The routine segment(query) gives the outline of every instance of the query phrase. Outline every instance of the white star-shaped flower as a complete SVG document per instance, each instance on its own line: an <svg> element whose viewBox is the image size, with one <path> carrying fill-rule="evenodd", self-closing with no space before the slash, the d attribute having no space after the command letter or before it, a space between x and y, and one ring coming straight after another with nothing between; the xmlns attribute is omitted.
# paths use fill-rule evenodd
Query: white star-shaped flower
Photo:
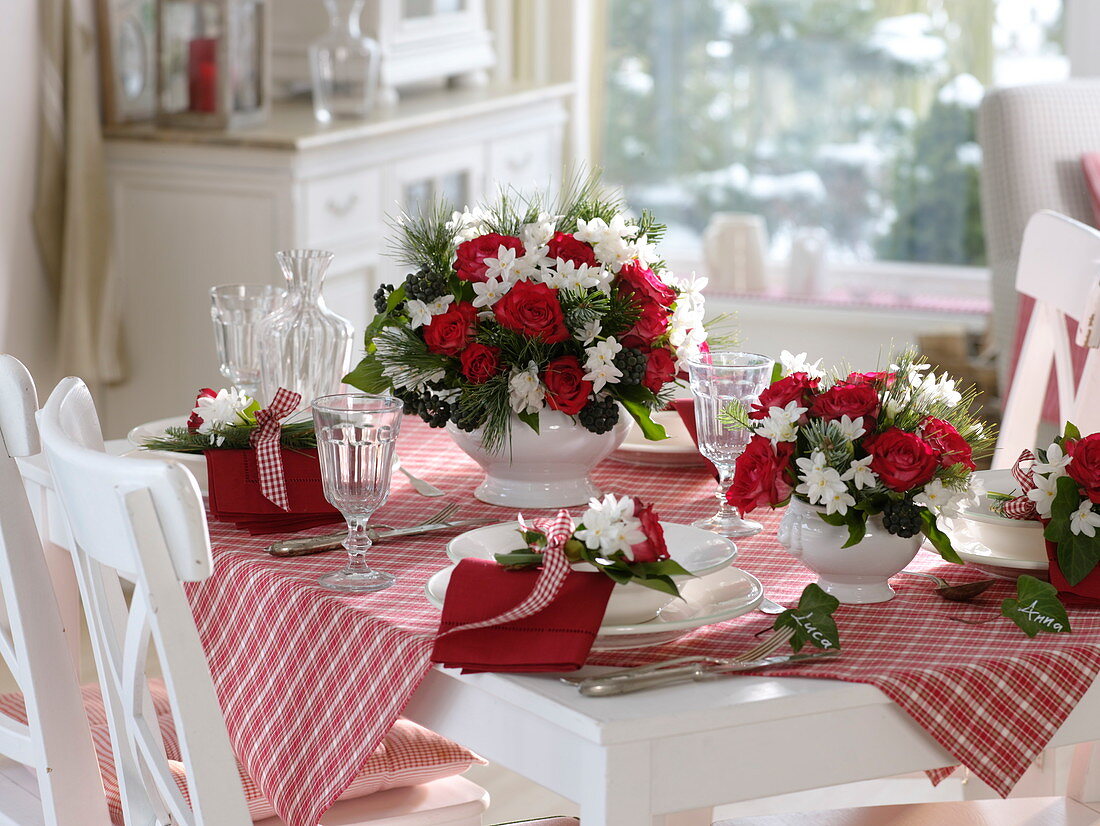
<svg viewBox="0 0 1100 826"><path fill-rule="evenodd" d="M608 234L608 224L602 219L597 217L587 221L577 218L577 228L573 234L576 239L580 241L592 244L600 243Z"/></svg>
<svg viewBox="0 0 1100 826"><path fill-rule="evenodd" d="M808 362L807 353L803 352L795 355L784 349L780 355L780 362L784 376L799 372L804 373L811 378L823 378L826 373L820 369L821 358L812 363Z"/></svg>
<svg viewBox="0 0 1100 826"><path fill-rule="evenodd" d="M554 262L552 269L543 269L543 282L552 287L563 289L588 289L602 285L605 277L605 271L599 267L591 267L586 264L577 265L571 260L566 260L559 258Z"/></svg>
<svg viewBox="0 0 1100 826"><path fill-rule="evenodd" d="M1048 448L1046 452L1046 462L1035 461L1033 465L1034 472L1038 474L1050 475L1055 478L1065 475L1065 469L1072 457L1066 454L1061 447L1056 443L1052 443Z"/></svg>
<svg viewBox="0 0 1100 826"><path fill-rule="evenodd" d="M838 513L842 515L846 514L848 508L855 506L855 498L842 486L830 485L820 501L825 506L827 514Z"/></svg>
<svg viewBox="0 0 1100 826"><path fill-rule="evenodd" d="M862 459L853 461L846 472L841 475L841 480L846 482L850 481L857 490L874 487L878 481L876 476L869 466L873 458L869 456Z"/></svg>
<svg viewBox="0 0 1100 826"><path fill-rule="evenodd" d="M573 332L573 338L586 346L590 344L599 336L602 331L602 326L599 319L593 319Z"/></svg>
<svg viewBox="0 0 1100 826"><path fill-rule="evenodd" d="M410 314L410 328L415 329L421 326L430 326L432 317L443 313L454 300L454 296L446 295L429 302L425 302L415 299L409 300L407 304Z"/></svg>
<svg viewBox="0 0 1100 826"><path fill-rule="evenodd" d="M243 424L241 413L253 403L253 399L235 387L228 389L220 389L215 397L201 396L191 412L203 420L197 429L200 434L210 435L215 427L232 424Z"/></svg>
<svg viewBox="0 0 1100 826"><path fill-rule="evenodd" d="M490 307L494 304L511 289L514 283L493 278L483 282L473 282L472 285L475 296L472 302L474 307Z"/></svg>
<svg viewBox="0 0 1100 826"><path fill-rule="evenodd" d="M1027 498L1033 502L1037 512L1040 516L1045 518L1050 516L1053 501L1057 492L1057 477L1053 476L1048 477L1037 474L1032 477L1036 487L1027 492Z"/></svg>
<svg viewBox="0 0 1100 826"><path fill-rule="evenodd" d="M543 399L543 390L539 380L537 363L531 361L526 369L515 371L509 381L509 400L514 413L536 413L541 410Z"/></svg>
<svg viewBox="0 0 1100 826"><path fill-rule="evenodd" d="M858 417L853 421L849 416L845 414L840 419L833 422L847 440L854 441L866 433L863 423L863 417Z"/></svg>
<svg viewBox="0 0 1100 826"><path fill-rule="evenodd" d="M1100 527L1100 514L1093 512L1093 506L1091 500L1084 500L1070 517L1070 529L1073 534L1086 536L1091 538L1096 536L1096 529Z"/></svg>
<svg viewBox="0 0 1100 826"><path fill-rule="evenodd" d="M520 236L526 249L537 248L547 246L554 235L557 217L544 212L539 214L536 221L522 225Z"/></svg>
<svg viewBox="0 0 1100 826"><path fill-rule="evenodd" d="M797 401L791 401L783 408L775 406L769 408L767 417L757 423L756 428L757 432L769 439L775 444L794 441L797 437L797 424L802 415L807 412L808 408L800 407Z"/></svg>
<svg viewBox="0 0 1100 826"><path fill-rule="evenodd" d="M614 235L608 234L604 239L594 245L594 251L598 260L612 272L618 272L622 266L636 258L636 252L633 245L622 238Z"/></svg>
<svg viewBox="0 0 1100 826"><path fill-rule="evenodd" d="M623 349L621 344L614 337L610 337L605 340L597 343L585 349L586 360L585 365L588 368L602 364L609 364L613 363L615 356Z"/></svg>
<svg viewBox="0 0 1100 826"><path fill-rule="evenodd" d="M584 380L593 382L593 392L597 393L603 389L606 385L619 383L623 375L622 371L612 363L599 363L593 366L586 365L587 372L583 375Z"/></svg>

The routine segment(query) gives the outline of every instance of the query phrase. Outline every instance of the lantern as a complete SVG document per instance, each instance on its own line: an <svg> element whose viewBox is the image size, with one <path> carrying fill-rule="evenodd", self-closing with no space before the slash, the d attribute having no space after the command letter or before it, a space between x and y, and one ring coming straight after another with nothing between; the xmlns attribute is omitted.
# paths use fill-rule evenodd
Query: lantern
<svg viewBox="0 0 1100 826"><path fill-rule="evenodd" d="M157 120L164 125L225 129L258 123L266 119L270 108L269 57L270 53L270 12L268 0L157 0Z"/></svg>

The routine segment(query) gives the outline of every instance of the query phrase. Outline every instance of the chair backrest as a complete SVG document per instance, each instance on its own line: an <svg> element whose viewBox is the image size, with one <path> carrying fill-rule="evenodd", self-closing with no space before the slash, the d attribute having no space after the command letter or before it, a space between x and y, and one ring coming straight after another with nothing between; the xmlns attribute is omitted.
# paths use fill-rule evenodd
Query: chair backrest
<svg viewBox="0 0 1100 826"><path fill-rule="evenodd" d="M15 457L29 457L39 453L39 437L35 417L37 402L34 384L26 368L14 357L0 353L0 620L0 653L23 693L27 724L0 713L0 753L35 770L45 823L63 826L103 826L110 823L103 788L79 688L41 544Z"/></svg>
<svg viewBox="0 0 1100 826"><path fill-rule="evenodd" d="M992 90L985 96L978 114L978 136L983 152L981 176L982 213L987 256L993 278L992 291L994 310L993 329L1001 360L1001 385L1006 387L1017 325L1019 296L1016 290L1016 275L1024 228L1034 213L1048 208L1084 222L1092 222L1092 211L1081 165L1081 154L1100 149L1100 79L1077 79L1053 84L1035 84Z"/></svg>
<svg viewBox="0 0 1100 826"><path fill-rule="evenodd" d="M1071 420L1085 433L1100 430L1100 330L1100 231L1058 213L1043 211L1033 215L1023 234L1016 284L1020 293L1036 301L1028 326L1005 407L1001 430L993 460L993 468L1009 467L1023 449L1034 448L1052 364L1057 384L1061 424ZM1090 347L1081 377L1075 381L1071 347ZM1076 341L1071 342L1066 325L1067 318L1078 322Z"/></svg>
<svg viewBox="0 0 1100 826"><path fill-rule="evenodd" d="M105 455L95 408L87 388L79 379L67 378L58 385L43 408L40 421L42 442L74 540L77 575L95 652L117 766L122 803L128 824L175 824L193 826L250 823L244 795L210 673L182 583L206 578L213 567L201 495L190 472L176 463ZM152 644L165 681L187 780L187 798L178 788L167 760L145 674ZM132 584L133 596L126 600L125 584Z"/></svg>

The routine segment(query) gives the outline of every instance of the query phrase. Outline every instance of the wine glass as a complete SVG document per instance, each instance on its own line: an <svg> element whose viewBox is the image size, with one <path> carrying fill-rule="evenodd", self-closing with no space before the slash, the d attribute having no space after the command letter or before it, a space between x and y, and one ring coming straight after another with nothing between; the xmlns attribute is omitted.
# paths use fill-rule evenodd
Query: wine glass
<svg viewBox="0 0 1100 826"><path fill-rule="evenodd" d="M395 445L400 427L403 403L394 397L363 394L336 394L313 399L312 409L325 498L345 517L349 533L343 544L349 554L346 568L319 578L320 585L332 590L355 593L375 592L389 587L397 580L394 575L369 568L365 557L372 544L368 528L369 518L388 498Z"/></svg>
<svg viewBox="0 0 1100 826"><path fill-rule="evenodd" d="M210 293L212 303L211 311L221 375L253 399L258 399L261 375L261 364L256 331L258 321L282 305L286 295L285 290L271 285L253 284L232 284L212 287Z"/></svg>
<svg viewBox="0 0 1100 826"><path fill-rule="evenodd" d="M715 496L719 502L719 510L714 516L696 521L693 525L730 538L751 536L762 530L761 524L742 518L737 508L727 503L726 494L731 484L736 462L752 435L750 430L730 419L730 413L739 410L746 414L769 382L774 361L762 355L739 352L703 352L688 362L690 385L693 394L699 447L701 453L713 463L720 476Z"/></svg>

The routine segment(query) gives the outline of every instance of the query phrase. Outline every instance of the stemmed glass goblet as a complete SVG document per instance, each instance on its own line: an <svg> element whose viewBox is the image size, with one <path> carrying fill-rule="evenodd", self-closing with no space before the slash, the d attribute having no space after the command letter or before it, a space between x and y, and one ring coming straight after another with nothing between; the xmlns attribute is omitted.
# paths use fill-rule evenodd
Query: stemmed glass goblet
<svg viewBox="0 0 1100 826"><path fill-rule="evenodd" d="M740 352L701 353L688 363L690 384L693 395L699 448L701 453L713 463L720 476L715 496L719 502L719 511L713 516L696 521L693 525L730 538L751 536L763 529L760 524L743 518L737 508L727 503L726 494L731 484L737 459L743 452L751 436L751 432L731 419L730 412L737 410L747 412L769 382L774 361L762 355Z"/></svg>
<svg viewBox="0 0 1100 826"><path fill-rule="evenodd" d="M313 399L312 408L325 498L345 517L349 533L343 544L349 554L347 565L342 570L320 577L321 586L337 591L356 593L375 592L389 587L397 580L393 574L371 569L366 562L366 555L372 545L368 525L369 518L388 499L395 446L400 427L403 403L394 397L363 394L336 394Z"/></svg>
<svg viewBox="0 0 1100 826"><path fill-rule="evenodd" d="M258 400L261 375L261 362L256 333L258 322L279 307L285 299L286 291L275 286L260 284L230 284L211 287L211 311L220 370L223 377L250 397Z"/></svg>

